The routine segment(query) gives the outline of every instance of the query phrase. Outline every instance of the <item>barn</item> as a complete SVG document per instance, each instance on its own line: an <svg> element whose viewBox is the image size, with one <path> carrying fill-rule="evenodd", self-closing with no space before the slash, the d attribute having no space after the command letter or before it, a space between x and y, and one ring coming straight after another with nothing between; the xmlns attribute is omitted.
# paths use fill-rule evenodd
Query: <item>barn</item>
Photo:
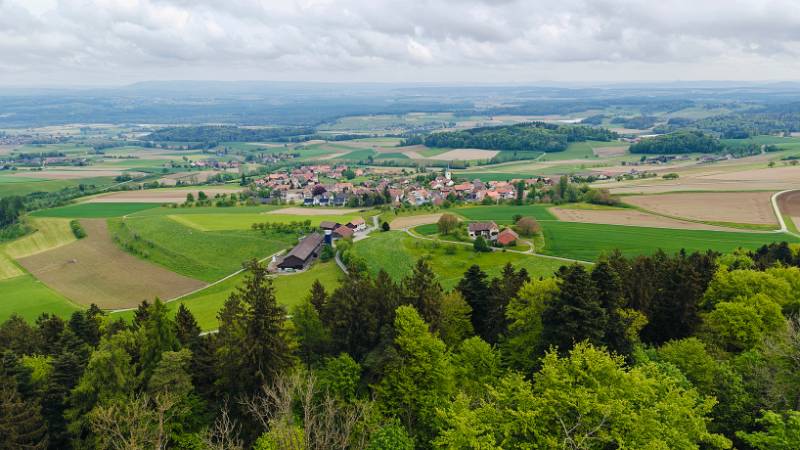
<svg viewBox="0 0 800 450"><path fill-rule="evenodd" d="M314 233L306 237L295 246L282 260L278 265L278 269L285 270L289 269L296 270L301 270L305 268L319 255L323 240L323 236L317 233Z"/></svg>

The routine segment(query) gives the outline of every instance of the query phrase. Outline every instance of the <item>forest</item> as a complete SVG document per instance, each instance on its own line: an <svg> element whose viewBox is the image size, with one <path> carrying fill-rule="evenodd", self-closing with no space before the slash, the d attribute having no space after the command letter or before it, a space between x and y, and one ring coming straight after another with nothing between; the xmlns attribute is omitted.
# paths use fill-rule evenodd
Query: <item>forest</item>
<svg viewBox="0 0 800 450"><path fill-rule="evenodd" d="M643 139L636 143L631 145L629 149L630 153L649 154L673 154L696 153L716 153L722 151L724 147L717 138L699 131L680 131L672 133Z"/></svg>
<svg viewBox="0 0 800 450"><path fill-rule="evenodd" d="M405 279L396 281L384 272L369 276L363 261L351 260L340 286L330 292L317 282L301 303L289 311L277 303L271 280L262 264L248 263L249 276L218 313L219 330L205 335L183 305L173 317L161 301L142 302L130 323L110 316L95 307L74 313L67 321L46 313L32 324L14 316L0 326L0 448L153 449L481 449L576 448L791 449L800 448L800 274L798 250L782 242L750 252L657 254L630 258L613 251L593 265L564 265L552 278L534 279L509 265L493 279L478 266L469 267L454 290L445 291L424 259Z"/></svg>
<svg viewBox="0 0 800 450"><path fill-rule="evenodd" d="M606 129L574 125L561 125L542 122L532 122L505 126L483 127L457 131L432 133L424 137L424 144L429 147L460 148L473 148L495 150L557 152L564 151L571 142L591 140L602 141L609 141L616 138L617 134Z"/></svg>
<svg viewBox="0 0 800 450"><path fill-rule="evenodd" d="M290 127L262 128L244 128L236 126L181 126L160 129L147 135L142 139L159 142L260 142L287 137L314 133L314 128Z"/></svg>

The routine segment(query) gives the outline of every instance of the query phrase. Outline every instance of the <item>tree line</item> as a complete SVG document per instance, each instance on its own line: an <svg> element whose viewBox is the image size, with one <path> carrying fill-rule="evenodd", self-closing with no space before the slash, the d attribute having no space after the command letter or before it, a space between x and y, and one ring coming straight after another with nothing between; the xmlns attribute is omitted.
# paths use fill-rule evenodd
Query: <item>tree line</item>
<svg viewBox="0 0 800 450"><path fill-rule="evenodd" d="M46 313L31 324L16 316L0 325L0 440L3 448L355 449L474 448L700 448L797 449L800 415L800 327L795 316L800 308L800 255L783 242L723 256L712 252L628 257L614 251L591 266L575 264L562 267L553 277L536 279L509 264L495 277L473 264L452 290L445 290L423 258L404 279L395 280L382 270L373 276L355 259L338 287L330 291L317 281L303 300L289 310L277 303L271 278L263 266L251 261L245 283L228 297L218 314L219 330L205 335L184 304L173 315L163 302L142 303L129 323L107 315L94 306L65 320Z"/></svg>
<svg viewBox="0 0 800 450"><path fill-rule="evenodd" d="M604 128L575 125L563 125L540 122L532 122L505 126L482 127L456 131L444 132L437 132L426 135L421 141L427 146L432 147L457 148L474 148L494 150L529 151L557 152L566 150L569 143L590 140L609 141L617 138L617 134ZM410 138L401 143L405 145L413 145L420 142L420 138Z"/></svg>

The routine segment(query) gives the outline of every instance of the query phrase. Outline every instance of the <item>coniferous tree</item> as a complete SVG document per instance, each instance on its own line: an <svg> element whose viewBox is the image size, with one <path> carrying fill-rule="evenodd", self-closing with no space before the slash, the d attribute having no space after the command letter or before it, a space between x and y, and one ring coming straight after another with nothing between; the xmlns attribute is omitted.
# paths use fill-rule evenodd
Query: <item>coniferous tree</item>
<svg viewBox="0 0 800 450"><path fill-rule="evenodd" d="M175 320L176 334L177 338L181 345L194 351L194 347L199 339L201 329L192 313L181 303L176 314Z"/></svg>
<svg viewBox="0 0 800 450"><path fill-rule="evenodd" d="M475 333L481 336L485 336L488 332L488 318L490 309L489 300L490 291L487 281L487 274L477 265L473 265L468 268L456 288L462 295L472 309L472 321Z"/></svg>
<svg viewBox="0 0 800 450"><path fill-rule="evenodd" d="M48 444L48 438L46 425L41 415L39 405L35 401L22 399L13 382L8 379L0 379L0 449L16 450L21 449L46 449Z"/></svg>
<svg viewBox="0 0 800 450"><path fill-rule="evenodd" d="M327 302L329 296L325 288L318 279L313 282L311 289L309 301L318 312L322 312L326 302Z"/></svg>
<svg viewBox="0 0 800 450"><path fill-rule="evenodd" d="M404 303L409 304L415 308L426 322L434 329L438 329L441 319L441 303L444 293L442 288L429 264L423 259L419 259L413 269L411 274L403 280L403 289Z"/></svg>
<svg viewBox="0 0 800 450"><path fill-rule="evenodd" d="M49 431L51 448L67 448L69 440L64 413L67 407L67 401L70 391L74 388L81 376L84 368L81 358L74 353L67 351L56 356L52 364L52 372L44 391L41 399L42 413Z"/></svg>
<svg viewBox="0 0 800 450"><path fill-rule="evenodd" d="M622 313L625 300L622 291L622 284L618 275L607 261L600 261L594 267L591 274L592 281L597 289L598 298L608 318L603 341L609 349L624 355L630 354L633 349L633 344L627 337L627 324Z"/></svg>
<svg viewBox="0 0 800 450"><path fill-rule="evenodd" d="M542 338L545 349L550 346L556 346L561 353L569 351L575 343L587 340L594 344L602 344L607 321L607 315L600 302L598 294L590 275L582 265L577 264L562 268L559 272L560 286L559 293L554 302L548 305L542 314Z"/></svg>

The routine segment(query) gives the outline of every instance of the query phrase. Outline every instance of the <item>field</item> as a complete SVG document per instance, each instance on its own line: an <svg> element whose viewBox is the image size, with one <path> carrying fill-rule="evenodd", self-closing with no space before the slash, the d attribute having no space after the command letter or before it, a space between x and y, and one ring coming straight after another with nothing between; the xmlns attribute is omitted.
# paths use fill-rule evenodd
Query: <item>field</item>
<svg viewBox="0 0 800 450"><path fill-rule="evenodd" d="M86 238L53 249L20 259L19 263L32 274L51 288L77 303L86 306L93 303L105 309L131 307L146 299L151 300L155 297L170 298L204 286L203 282L179 275L155 265L143 261L120 250L111 239L105 221L101 219L85 219L81 222L88 235Z"/></svg>
<svg viewBox="0 0 800 450"><path fill-rule="evenodd" d="M215 281L241 268L241 264L247 260L264 258L296 243L296 238L289 235L273 233L267 235L250 229L234 231L212 231L202 232L171 219L176 216L146 216L111 220L109 224L111 232L121 248L141 258L164 267L172 271L192 278L209 282Z"/></svg>
<svg viewBox="0 0 800 450"><path fill-rule="evenodd" d="M326 288L330 292L338 286L341 273L340 269L332 262L323 263L317 262L312 268L304 272L273 277L278 302L290 308L306 298L314 281L319 280ZM167 304L170 310L176 312L181 302L192 312L203 330L213 330L218 327L217 314L230 294L235 291L237 287L241 286L246 275L242 273L217 284ZM130 320L133 315L132 310L113 314Z"/></svg>
<svg viewBox="0 0 800 450"><path fill-rule="evenodd" d="M539 220L554 220L555 216L549 211L550 205L525 205L519 206L501 205L495 206L481 206L458 208L453 209L450 211L464 217L469 220L476 221L492 220L499 224L508 224L513 222L513 216L518 215L529 217L533 217Z"/></svg>
<svg viewBox="0 0 800 450"><path fill-rule="evenodd" d="M781 213L788 217L794 225L794 229L800 227L800 191L786 192L777 198ZM787 227L791 229L791 224L787 223Z"/></svg>
<svg viewBox="0 0 800 450"><path fill-rule="evenodd" d="M123 216L150 209L160 207L159 203L80 203L67 206L37 211L30 215L36 217L84 218L106 218Z"/></svg>
<svg viewBox="0 0 800 450"><path fill-rule="evenodd" d="M51 289L29 274L24 274L10 279L0 280L0 292L2 292L2 300L0 304L0 322L6 321L12 314L17 314L28 321L32 322L40 315L45 312L66 318L75 311L81 309L59 293Z"/></svg>
<svg viewBox="0 0 800 450"><path fill-rule="evenodd" d="M40 181L36 179L26 179L22 182L15 180L11 183L0 179L0 197L15 195L26 195L35 192L54 192L65 188L72 187L82 184L101 186L109 186L114 183L113 178L109 177L90 178L86 178L66 180L46 180Z"/></svg>
<svg viewBox="0 0 800 450"><path fill-rule="evenodd" d="M683 221L640 211L633 209L572 209L568 206L549 209L560 221L571 222L603 224L663 228L706 230L725 230L724 228L708 224Z"/></svg>
<svg viewBox="0 0 800 450"><path fill-rule="evenodd" d="M181 214L169 215L168 217L184 225L203 231L238 230L250 230L253 223L269 222L274 223L287 223L295 221L311 220L312 225L316 226L323 221L335 221L341 223L346 223L355 218L360 216L360 214L325 215L302 216L294 214L277 214L270 212L261 214L236 214L232 215L223 213L209 214Z"/></svg>
<svg viewBox="0 0 800 450"><path fill-rule="evenodd" d="M422 214L420 215L403 216L393 219L390 223L390 228L395 230L400 229L414 227L419 225L437 223L442 214Z"/></svg>
<svg viewBox="0 0 800 450"><path fill-rule="evenodd" d="M160 189L125 191L119 191L92 197L86 201L90 203L117 203L121 202L130 203L182 203L186 201L187 194L191 193L197 200L199 191L203 191L209 198L213 198L216 194L227 194L236 193L242 189L237 186L235 188L227 189L218 187L212 188L172 189Z"/></svg>
<svg viewBox="0 0 800 450"><path fill-rule="evenodd" d="M312 208L292 207L288 207L270 211L265 214L289 215L304 216L327 216L329 217L334 216L355 214L359 212L359 209L351 208Z"/></svg>
<svg viewBox="0 0 800 450"><path fill-rule="evenodd" d="M453 289L469 266L476 264L491 276L497 276L505 264L510 262L517 269L524 267L529 273L531 277L550 276L565 262L529 255L505 252L479 253L474 252L471 246L439 243L413 238L404 232L391 231L383 233L372 234L369 238L360 241L355 244L352 251L354 255L363 259L372 273L376 273L382 268L397 280L410 273L413 266L419 258L425 258L432 267L442 285L447 289Z"/></svg>
<svg viewBox="0 0 800 450"><path fill-rule="evenodd" d="M29 223L36 231L19 239L9 242L4 246L4 250L7 255L13 258L21 258L35 254L73 242L76 239L70 227L68 219L58 219L30 218Z"/></svg>
<svg viewBox="0 0 800 450"><path fill-rule="evenodd" d="M429 157L431 158L429 159L450 161L457 160L463 161L478 160L487 160L492 158L499 153L499 151L475 149L455 149Z"/></svg>
<svg viewBox="0 0 800 450"><path fill-rule="evenodd" d="M776 241L800 242L798 238L782 233L764 233L730 232L698 230L682 230L564 222L545 222L543 226L545 245L544 249L538 249L539 253L584 260L594 260L603 253L618 248L624 255L633 256L644 254L651 254L660 248L669 253L685 249L689 251L703 251L710 249L721 252L730 252L739 247L750 249Z"/></svg>
<svg viewBox="0 0 800 450"><path fill-rule="evenodd" d="M666 215L704 221L740 223L762 225L777 225L777 220L771 204L771 192L730 192L728 193L684 193L640 196L629 196L624 198L624 202L647 210Z"/></svg>

